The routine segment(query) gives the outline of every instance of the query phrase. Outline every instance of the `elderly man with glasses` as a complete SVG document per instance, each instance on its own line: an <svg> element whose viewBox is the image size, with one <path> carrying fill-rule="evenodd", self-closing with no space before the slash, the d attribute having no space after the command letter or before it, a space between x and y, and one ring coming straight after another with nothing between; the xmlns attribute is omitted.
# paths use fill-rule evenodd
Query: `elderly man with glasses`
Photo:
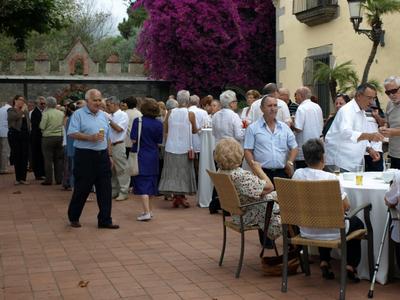
<svg viewBox="0 0 400 300"><path fill-rule="evenodd" d="M386 110L386 125L380 128L380 133L389 138L389 149L388 153L391 160L391 167L394 168L400 169L400 77L396 76L391 76L384 80L385 93L389 98L390 101L388 102Z"/></svg>
<svg viewBox="0 0 400 300"><path fill-rule="evenodd" d="M374 102L377 93L375 87L370 84L366 83L361 85L357 88L355 98L341 108L338 112L325 138L326 150L326 163L328 171L333 166L338 166L344 171L355 171L358 165L363 164L364 154L366 150L374 162L380 159L380 154L371 147L370 141L378 142L383 140L383 135L377 132L369 133L367 129L367 119L364 111L369 108Z"/></svg>

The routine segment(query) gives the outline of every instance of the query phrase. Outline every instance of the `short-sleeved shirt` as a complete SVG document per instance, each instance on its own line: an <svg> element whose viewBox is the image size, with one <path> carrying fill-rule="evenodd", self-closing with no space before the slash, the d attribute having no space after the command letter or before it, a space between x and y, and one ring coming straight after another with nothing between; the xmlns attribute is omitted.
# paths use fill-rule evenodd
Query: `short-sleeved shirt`
<svg viewBox="0 0 400 300"><path fill-rule="evenodd" d="M331 240L340 239L340 233L339 229L332 228L332 229L327 228L327 229L300 227L300 233L302 237L312 239ZM292 179L299 180L308 180L312 181L319 180L339 180L334 174L326 172L322 170L315 169L309 168L304 168L302 169L297 169L293 175ZM340 186L341 190L342 200L347 196L342 187ZM346 234L349 228L349 224L346 219ZM325 205L322 202L321 205Z"/></svg>
<svg viewBox="0 0 400 300"><path fill-rule="evenodd" d="M287 159L288 152L297 147L297 143L294 134L286 124L277 120L274 132L272 132L265 122L264 118L260 118L259 120L252 124L247 128L245 136L244 149L253 150L254 159L261 164L262 168L273 169L281 169L285 167Z"/></svg>
<svg viewBox="0 0 400 300"><path fill-rule="evenodd" d="M400 104L395 104L391 101L389 101L387 105L386 112L386 116L387 122L390 128L400 128ZM390 137L389 140L389 149L388 151L390 156L397 158L400 158L400 136L396 136L394 137Z"/></svg>
<svg viewBox="0 0 400 300"><path fill-rule="evenodd" d="M110 128L110 142L113 143L119 142L121 141L125 141L127 130L129 123L129 118L127 114L121 110L120 109L115 112L115 113L111 114L111 120L123 130L120 132L118 132L112 128Z"/></svg>
<svg viewBox="0 0 400 300"><path fill-rule="evenodd" d="M391 185L390 189L385 195L386 200L391 204L396 205L396 208L399 212L400 210L400 171L396 171L393 181L392 185ZM392 232L391 236L392 240L398 243L400 243L400 221L398 220L393 220L392 225Z"/></svg>
<svg viewBox="0 0 400 300"><path fill-rule="evenodd" d="M108 145L107 141L109 136L110 129L108 119L103 111L99 111L95 114L91 112L87 106L79 109L72 114L71 119L68 130L68 135L75 133L81 133L91 135L98 133L103 128L105 137L103 141L95 142L78 140L76 138L74 142L74 147L80 149L87 149L99 151L102 150L106 150Z"/></svg>
<svg viewBox="0 0 400 300"><path fill-rule="evenodd" d="M298 144L299 151L296 160L304 160L304 157L302 149L302 145L310 139L320 138L322 133L323 125L323 116L322 111L319 105L313 102L309 99L305 99L298 107L294 123L294 127L302 131L296 133L296 140Z"/></svg>
<svg viewBox="0 0 400 300"><path fill-rule="evenodd" d="M213 136L214 134L216 144L223 138L231 137L235 139L240 142L243 140L244 134L244 130L242 126L242 122L240 118L232 109L224 108L214 114L212 120Z"/></svg>

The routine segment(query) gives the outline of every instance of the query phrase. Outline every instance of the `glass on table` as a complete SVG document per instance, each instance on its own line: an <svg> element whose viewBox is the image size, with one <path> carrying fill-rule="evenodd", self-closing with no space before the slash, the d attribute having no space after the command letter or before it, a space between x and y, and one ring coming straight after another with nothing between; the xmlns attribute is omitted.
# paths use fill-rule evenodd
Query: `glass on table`
<svg viewBox="0 0 400 300"><path fill-rule="evenodd" d="M363 183L363 178L364 166L362 165L357 165L355 170L356 172L356 185L362 185Z"/></svg>
<svg viewBox="0 0 400 300"><path fill-rule="evenodd" d="M385 158L385 168L384 170L386 171L390 169L391 167L391 158Z"/></svg>
<svg viewBox="0 0 400 300"><path fill-rule="evenodd" d="M332 167L333 173L337 176L341 175L340 174L340 167L335 165Z"/></svg>

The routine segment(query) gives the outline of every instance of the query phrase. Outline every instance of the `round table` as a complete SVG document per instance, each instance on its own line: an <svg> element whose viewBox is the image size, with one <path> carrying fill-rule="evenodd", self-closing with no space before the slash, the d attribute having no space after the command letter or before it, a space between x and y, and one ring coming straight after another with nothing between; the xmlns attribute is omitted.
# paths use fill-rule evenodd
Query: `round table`
<svg viewBox="0 0 400 300"><path fill-rule="evenodd" d="M373 230L375 263L377 258L380 244L384 228L387 212L387 207L384 202L384 197L386 192L389 188L389 184L385 183L382 178L382 172L363 172L363 185L356 185L355 181L355 177L351 180L344 180L342 173L339 177L340 183L344 190L347 194L352 208L355 208L360 205L368 202L372 204L371 217L371 223ZM388 239L386 237L379 268L377 276L377 281L382 284L386 284L387 280L389 268L388 261ZM369 279L367 243L363 240L362 245L362 250L361 261L358 267L358 272L361 279ZM363 220L363 216L360 212L357 216Z"/></svg>

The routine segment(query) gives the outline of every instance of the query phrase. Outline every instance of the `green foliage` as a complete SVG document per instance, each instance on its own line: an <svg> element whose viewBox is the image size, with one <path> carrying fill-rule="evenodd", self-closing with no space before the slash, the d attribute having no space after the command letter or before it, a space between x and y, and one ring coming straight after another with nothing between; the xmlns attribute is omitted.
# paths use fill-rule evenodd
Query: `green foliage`
<svg viewBox="0 0 400 300"><path fill-rule="evenodd" d="M0 71L6 71L10 68L8 63L16 52L16 48L14 44L14 39L5 35L0 33L0 55L1 69Z"/></svg>
<svg viewBox="0 0 400 300"><path fill-rule="evenodd" d="M382 15L391 13L400 12L400 1L398 0L366 0L363 4L364 9L365 7L368 22L371 26L377 23L377 22L381 22L381 19Z"/></svg>
<svg viewBox="0 0 400 300"><path fill-rule="evenodd" d="M118 26L120 33L125 39L129 39L129 37L133 36L138 29L141 28L144 22L148 17L148 15L144 7L141 7L133 11L129 8L127 10L128 15L128 19L126 21L125 17L123 20Z"/></svg>
<svg viewBox="0 0 400 300"><path fill-rule="evenodd" d="M368 82L370 84L376 88L377 92L381 93L383 92L383 88L379 80L375 79L369 79Z"/></svg>
<svg viewBox="0 0 400 300"><path fill-rule="evenodd" d="M74 5L74 0L33 0L29 1L19 0L3 0L0 9L0 31L6 35L15 39L15 45L19 51L25 50L25 40L31 31L36 31L40 33L46 33L53 29L59 29L68 24L73 13Z"/></svg>
<svg viewBox="0 0 400 300"><path fill-rule="evenodd" d="M336 65L332 68L328 65L322 62L317 62L315 67L314 74L313 78L315 82L326 82L329 86L332 99L333 101L337 93L337 89L343 92L347 91L356 87L359 81L357 74L353 68L351 60L340 64Z"/></svg>

